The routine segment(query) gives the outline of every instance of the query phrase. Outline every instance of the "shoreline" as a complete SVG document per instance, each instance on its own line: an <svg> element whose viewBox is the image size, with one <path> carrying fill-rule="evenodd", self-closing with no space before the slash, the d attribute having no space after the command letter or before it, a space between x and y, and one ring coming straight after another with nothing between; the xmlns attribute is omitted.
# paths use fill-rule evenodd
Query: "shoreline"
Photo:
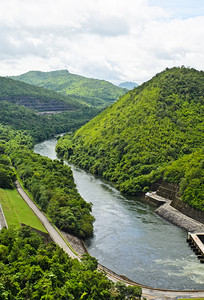
<svg viewBox="0 0 204 300"><path fill-rule="evenodd" d="M88 251L85 244L83 240L75 236L70 234L63 231L61 231L61 232L64 237L68 242L77 254L80 256L84 254L87 254L88 252Z"/></svg>
<svg viewBox="0 0 204 300"><path fill-rule="evenodd" d="M150 193L146 193L144 199L149 203L157 207L154 212L169 222L177 226L182 228L188 232L204 232L204 224L196 220L185 215L173 207L171 205L171 200L163 198L163 197L156 195L155 191ZM81 239L68 233L61 231L62 234L71 246L79 255L80 256L89 252L86 246L84 241ZM108 270L110 269L107 269L109 268L102 266ZM133 280L127 279L131 282Z"/></svg>
<svg viewBox="0 0 204 300"><path fill-rule="evenodd" d="M184 214L172 206L171 207L172 200L167 199L156 194L156 192L149 192L145 194L145 200L150 203L157 207L154 212L166 220L175 225L182 228L187 231L192 233L197 232L204 232L204 224Z"/></svg>

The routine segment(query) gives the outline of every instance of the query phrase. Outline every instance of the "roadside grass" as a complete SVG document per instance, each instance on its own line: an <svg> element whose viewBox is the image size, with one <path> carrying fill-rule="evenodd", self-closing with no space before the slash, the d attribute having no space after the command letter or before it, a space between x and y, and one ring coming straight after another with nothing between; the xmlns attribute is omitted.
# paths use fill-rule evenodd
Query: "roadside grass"
<svg viewBox="0 0 204 300"><path fill-rule="evenodd" d="M58 228L53 224L52 220L44 211L43 213L46 217L48 220L56 230L67 245L73 253L77 256L78 256L78 253L74 250L70 244L66 239ZM33 197L29 190L27 190L24 186L23 182L18 176L18 180L20 184L23 188L23 189L26 193L31 199L34 203L39 209L41 211L42 211L40 207L33 199Z"/></svg>
<svg viewBox="0 0 204 300"><path fill-rule="evenodd" d="M26 203L21 197L15 189L14 190L4 189L0 189L0 202L2 206L7 223L9 227L11 226L20 227L20 223L22 223L44 232L47 232L43 225L37 217Z"/></svg>

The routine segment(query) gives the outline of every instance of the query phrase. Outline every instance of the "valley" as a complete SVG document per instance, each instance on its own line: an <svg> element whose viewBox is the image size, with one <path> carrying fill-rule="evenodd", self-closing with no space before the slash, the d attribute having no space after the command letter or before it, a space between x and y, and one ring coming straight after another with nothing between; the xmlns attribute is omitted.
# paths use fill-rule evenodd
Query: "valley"
<svg viewBox="0 0 204 300"><path fill-rule="evenodd" d="M203 183L203 71L181 67L168 69L156 75L149 81L128 92L119 99L109 98L109 107L104 109L108 102L91 105L83 102L80 93L78 99L74 93L69 95L64 91L56 92L8 78L0 78L1 89L0 140L0 181L4 203L5 201L5 188L13 190L16 177L20 178L22 183L38 206L59 229L85 240L90 253L97 258L88 258L89 272L95 271L98 261L119 274L124 274L134 280L143 284L166 289L202 289L203 281L203 265L197 261L185 241L186 233L155 215L154 209L140 198L148 191L156 189L164 183L178 186L177 206L180 202L202 214L204 210ZM114 297L113 289L119 297L120 285L116 287L104 282L104 292ZM67 134L57 138L56 152L61 159L57 159L54 148L56 141L47 141L43 144L36 144L63 132ZM54 74L37 73L25 74L33 78L52 78ZM6 230L3 229L0 238L4 242L3 246L8 247L5 240ZM59 78L70 75L58 70L55 75ZM34 145L44 149L39 151L40 155L33 152ZM3 255L4 267L8 272L7 257ZM138 300L141 295L139 289L130 291L137 294ZM21 235L31 235L23 228ZM67 159L71 168L64 163L62 159ZM44 271L42 263L40 279ZM14 200L14 206L18 206L18 201ZM15 293L21 293L19 286ZM17 242L19 237L13 233ZM50 149L46 152L47 143ZM125 293L131 292L126 288ZM38 113L50 112L42 115ZM8 257L14 256L13 252ZM95 192L99 187L99 192Z"/></svg>

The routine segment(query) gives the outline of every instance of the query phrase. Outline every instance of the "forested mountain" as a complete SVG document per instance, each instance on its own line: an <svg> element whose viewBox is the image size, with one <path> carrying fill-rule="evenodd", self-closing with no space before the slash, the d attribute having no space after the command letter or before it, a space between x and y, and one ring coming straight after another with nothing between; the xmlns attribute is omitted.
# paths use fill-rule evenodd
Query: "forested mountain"
<svg viewBox="0 0 204 300"><path fill-rule="evenodd" d="M35 71L31 71L27 73L23 74L19 76L12 76L13 79L22 81L30 84L39 86L48 89L53 90L59 93L70 96L74 99L80 100L84 104L95 107L105 107L116 101L121 96L125 94L127 90L116 86L109 82L102 80L88 78L70 73L66 70L58 70L60 71L45 72Z"/></svg>
<svg viewBox="0 0 204 300"><path fill-rule="evenodd" d="M148 191L153 182L163 179L180 184L182 199L198 209L204 210L203 187L203 166L204 154L203 150L204 142L204 123L203 116L204 100L203 96L204 86L204 72L182 67L176 68L167 69L150 80L126 94L120 100L109 107L99 115L77 131L73 138L69 136L62 138L59 142L57 148L58 153L67 157L74 163L94 173L99 174L111 181L123 192L131 194Z"/></svg>
<svg viewBox="0 0 204 300"><path fill-rule="evenodd" d="M43 141L43 140L51 138L55 135L63 132L67 132L72 131L77 129L98 114L98 109L91 108L85 107L77 110L67 111L55 114L49 114L37 115L34 111L23 106L5 101L1 101L0 112L0 122L1 124L10 126L12 129L23 130L28 130L30 135L33 137L35 142Z"/></svg>
<svg viewBox="0 0 204 300"><path fill-rule="evenodd" d="M82 107L81 103L77 99L73 99L70 97L66 97L55 92L50 90L38 87L22 82L11 79L10 78L0 77L0 101L5 101L18 104L23 105L28 108L34 109L38 111L44 112L44 111L48 112L52 111L56 112L57 111L66 111L75 110Z"/></svg>
<svg viewBox="0 0 204 300"><path fill-rule="evenodd" d="M29 130L30 134L34 137L35 141L40 141L44 139L49 138L59 133L75 130L84 124L99 113L99 109L93 108L83 105L78 101L68 96L63 96L58 93L8 78L0 77L0 123L4 125L10 125L13 129L24 130ZM38 115L38 112L49 113L49 114Z"/></svg>

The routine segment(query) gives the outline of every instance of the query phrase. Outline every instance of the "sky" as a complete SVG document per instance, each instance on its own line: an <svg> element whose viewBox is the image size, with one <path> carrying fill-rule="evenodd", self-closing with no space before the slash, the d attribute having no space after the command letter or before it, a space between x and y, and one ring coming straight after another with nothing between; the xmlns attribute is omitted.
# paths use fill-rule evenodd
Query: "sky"
<svg viewBox="0 0 204 300"><path fill-rule="evenodd" d="M56 0L1 0L0 19L0 76L18 75L32 70L51 71L65 69L72 73L94 78L107 80L117 84L126 81L133 81L139 84L150 79L156 74L168 67L181 66L191 67L203 71L204 59L204 0Z"/></svg>

